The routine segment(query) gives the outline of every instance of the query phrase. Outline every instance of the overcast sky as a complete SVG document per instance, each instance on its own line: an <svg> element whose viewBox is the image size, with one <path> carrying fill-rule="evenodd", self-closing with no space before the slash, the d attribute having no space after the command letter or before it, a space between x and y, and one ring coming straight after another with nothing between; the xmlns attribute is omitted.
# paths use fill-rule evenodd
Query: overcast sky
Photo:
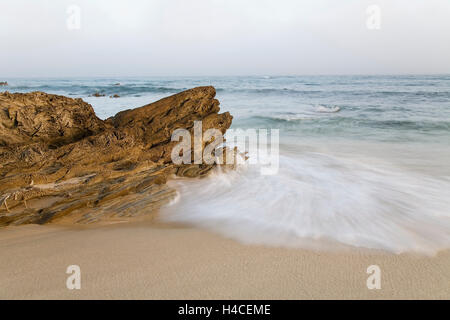
<svg viewBox="0 0 450 320"><path fill-rule="evenodd" d="M391 0L381 1L349 0L109 0L0 0L0 82L8 77L49 76L97 76L226 75L386 74L450 73L450 0ZM365 11L369 5L378 5L381 11L380 29L368 29L367 22L370 15ZM73 11L67 11L71 5L77 5L81 10L80 29L70 30L66 25L74 26Z"/></svg>

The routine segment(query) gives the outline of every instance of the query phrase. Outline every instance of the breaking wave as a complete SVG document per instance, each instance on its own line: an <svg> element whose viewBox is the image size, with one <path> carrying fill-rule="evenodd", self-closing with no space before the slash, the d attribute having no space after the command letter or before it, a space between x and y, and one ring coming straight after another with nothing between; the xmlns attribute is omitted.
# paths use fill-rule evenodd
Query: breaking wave
<svg viewBox="0 0 450 320"><path fill-rule="evenodd" d="M341 111L341 108L337 106L334 107L318 106L316 109L317 112L322 113L335 113Z"/></svg>

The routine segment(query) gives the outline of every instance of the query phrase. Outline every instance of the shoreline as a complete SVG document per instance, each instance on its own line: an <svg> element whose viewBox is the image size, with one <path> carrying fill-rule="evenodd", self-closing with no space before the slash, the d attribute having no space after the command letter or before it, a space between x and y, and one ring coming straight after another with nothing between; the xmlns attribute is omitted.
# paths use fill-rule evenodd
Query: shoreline
<svg viewBox="0 0 450 320"><path fill-rule="evenodd" d="M262 246L258 245L245 245L209 232L181 225L142 221L134 223L105 225L94 227L70 227L49 224L44 226L32 225L5 228L0 231L0 299L450 299L450 250L444 250L432 257L413 254L399 254L354 248L350 250L336 252ZM81 267L81 290L67 290L66 285L66 268L73 263ZM375 264L381 267L381 290L369 290L366 285L368 276L367 267Z"/></svg>

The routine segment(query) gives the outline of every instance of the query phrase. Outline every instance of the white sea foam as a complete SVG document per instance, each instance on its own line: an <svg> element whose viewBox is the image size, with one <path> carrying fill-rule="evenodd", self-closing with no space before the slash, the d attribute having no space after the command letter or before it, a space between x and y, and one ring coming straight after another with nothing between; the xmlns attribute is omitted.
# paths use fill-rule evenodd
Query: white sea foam
<svg viewBox="0 0 450 320"><path fill-rule="evenodd" d="M396 253L411 252L433 254L442 249L450 247L450 183L449 179L426 176L387 166L378 166L364 162L357 158L352 160L319 153L308 152L297 157L281 156L279 173L274 176L261 176L258 168L253 166L243 167L234 172L218 172L207 178L195 180L173 180L170 184L180 192L180 200L162 211L162 216L165 220L185 223L206 228L232 238L248 243L282 246L307 247L318 239L333 243L367 248L382 249Z"/></svg>
<svg viewBox="0 0 450 320"><path fill-rule="evenodd" d="M341 108L337 106L333 107L329 107L321 106L320 105L316 107L316 112L323 113L335 113L340 111L341 109Z"/></svg>
<svg viewBox="0 0 450 320"><path fill-rule="evenodd" d="M314 117L309 115L301 114L286 114L284 115L272 116L271 119L289 121L308 120L314 119Z"/></svg>

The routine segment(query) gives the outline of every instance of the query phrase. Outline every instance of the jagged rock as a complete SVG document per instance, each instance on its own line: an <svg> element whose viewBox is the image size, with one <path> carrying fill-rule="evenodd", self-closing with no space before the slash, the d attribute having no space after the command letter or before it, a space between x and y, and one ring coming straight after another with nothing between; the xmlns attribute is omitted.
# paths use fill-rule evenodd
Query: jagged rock
<svg viewBox="0 0 450 320"><path fill-rule="evenodd" d="M23 94L0 93L0 226L14 224L58 222L63 223L88 223L156 213L159 207L172 200L176 192L165 185L166 180L173 174L190 177L204 175L212 169L213 165L175 165L171 160L171 150L178 142L171 142L172 132L179 127L193 131L194 120L202 120L204 131L214 127L224 133L231 126L232 116L228 113L219 114L219 102L215 98L215 89L211 87L201 87L188 90L137 109L124 111L104 121L97 118L91 106L80 99L75 99L38 92Z"/></svg>
<svg viewBox="0 0 450 320"><path fill-rule="evenodd" d="M0 86L8 86L8 82L4 81L5 82L0 82Z"/></svg>
<svg viewBox="0 0 450 320"><path fill-rule="evenodd" d="M58 146L77 141L84 137L93 135L102 132L106 128L102 120L96 117L92 106L79 99L75 99L67 98L62 96L50 95L40 92L29 94L4 92L0 96L0 146L11 146L24 145L39 141L51 146Z"/></svg>

